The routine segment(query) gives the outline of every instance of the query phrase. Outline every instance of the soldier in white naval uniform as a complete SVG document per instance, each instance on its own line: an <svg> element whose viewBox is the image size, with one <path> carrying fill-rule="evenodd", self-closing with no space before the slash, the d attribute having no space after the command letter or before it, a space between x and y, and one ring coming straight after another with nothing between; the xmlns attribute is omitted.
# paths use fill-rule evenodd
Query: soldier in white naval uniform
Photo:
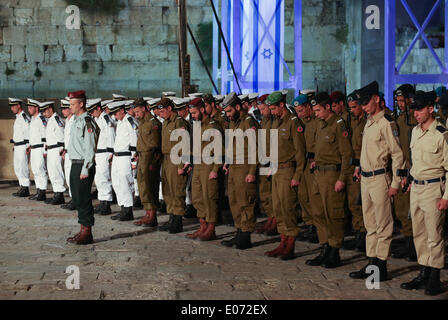
<svg viewBox="0 0 448 320"><path fill-rule="evenodd" d="M60 108L65 118L65 122L64 139L65 147L61 152L62 157L64 161L64 170L66 183L69 189L69 195L71 199L68 203L61 205L61 208L69 210L75 210L76 208L72 200L72 195L70 185L70 172L72 163L70 158L65 148L66 148L69 144L70 138L71 128L73 124L74 120L73 114L70 108L70 102L67 96L66 99L62 99Z"/></svg>
<svg viewBox="0 0 448 320"><path fill-rule="evenodd" d="M28 99L27 102L28 111L31 116L30 131L30 158L31 168L33 172L36 186L36 194L30 197L29 200L46 201L46 191L48 183L48 178L44 154L46 154L45 148L46 138L46 130L47 120L40 112L40 103L37 101L32 99Z"/></svg>
<svg viewBox="0 0 448 320"><path fill-rule="evenodd" d="M29 131L30 117L22 110L22 100L15 98L9 98L9 105L12 111L16 116L13 128L13 138L10 142L14 144L14 170L19 182L20 187L19 191L13 194L14 196L21 197L29 197L29 187L30 183L27 151L29 144Z"/></svg>

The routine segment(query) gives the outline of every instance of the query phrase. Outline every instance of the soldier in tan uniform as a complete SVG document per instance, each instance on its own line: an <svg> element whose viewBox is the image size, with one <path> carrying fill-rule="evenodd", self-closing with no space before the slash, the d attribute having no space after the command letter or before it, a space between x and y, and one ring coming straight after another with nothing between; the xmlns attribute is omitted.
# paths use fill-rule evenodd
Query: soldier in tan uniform
<svg viewBox="0 0 448 320"><path fill-rule="evenodd" d="M409 110L410 99L409 95L415 93L413 86L406 84L399 87L395 92L395 97L400 113L396 121L398 128L400 145L401 145L406 166L406 169L410 169L411 165L410 150L410 141L412 128L417 124L412 110ZM398 246L392 246L391 250L392 254L392 257L405 259L409 261L417 261L416 253L412 236L412 223L409 218L410 198L409 193L404 193L400 189L398 193L394 198L394 204L395 214L397 218L401 223L401 234L405 237L404 242L398 243Z"/></svg>
<svg viewBox="0 0 448 320"><path fill-rule="evenodd" d="M137 179L139 187L141 201L147 214L140 220L134 223L135 225L149 227L153 227L158 226L156 212L159 206L158 198L159 194L161 155L161 134L162 124L150 112L147 108L147 103L142 99L138 99L135 103L134 111L139 123L139 129L137 137L137 153L138 157L137 174Z"/></svg>
<svg viewBox="0 0 448 320"><path fill-rule="evenodd" d="M208 157L204 157L203 151L211 142L202 140L202 135L208 130L217 130L222 134L222 128L206 114L204 101L200 98L195 98L188 105L193 120L201 122L200 132L194 132L194 134L200 134L201 140L201 146L200 151L202 156L198 164L194 155L193 159L192 198L194 207L197 209L197 215L200 219L200 226L198 230L186 236L191 239L199 238L202 241L208 241L216 239L215 226L217 222L218 200L218 171L221 166L222 157L219 154L219 162L214 161L214 153ZM223 139L218 142L223 145Z"/></svg>
<svg viewBox="0 0 448 320"><path fill-rule="evenodd" d="M310 167L315 169L315 181L314 185L321 197L323 206L323 213L314 217L314 221L319 221L318 225L325 227L321 230L318 229L319 241L323 243L320 254L313 259L305 261L308 265L315 266L323 265L326 268L335 268L340 266L340 262L339 249L341 248L344 236L344 209L345 189L349 178L351 178L350 165L350 160L352 157L352 150L349 134L343 119L335 115L331 108L331 99L327 92L321 92L310 102L317 117L322 120L316 133L315 152L315 160Z"/></svg>
<svg viewBox="0 0 448 320"><path fill-rule="evenodd" d="M364 222L367 231L366 242L366 254L369 259L368 264L360 270L349 274L351 278L364 279L370 275L365 271L370 264L378 266L380 273L380 281L387 281L387 261L390 251L393 229L393 222L391 202L391 198L397 194L401 182L397 174L397 169L403 169L405 164L398 138L398 129L392 117L388 116L381 110L378 89L378 84L376 81L357 91L363 110L369 115L364 129L360 162L362 172L356 176L361 182L362 205ZM392 160L392 168L388 167Z"/></svg>
<svg viewBox="0 0 448 320"><path fill-rule="evenodd" d="M259 194L261 203L264 210L268 218L266 222L260 229L255 232L259 233L263 233L270 236L278 234L277 227L277 221L274 214L272 200L272 176L260 175L259 178ZM258 98L258 108L261 112L262 118L260 125L262 129L266 130L266 144L262 144L267 148L265 148L266 156L269 156L270 144L270 131L272 128L274 117L271 112L268 105L266 104L266 100L269 95L265 94Z"/></svg>
<svg viewBox="0 0 448 320"><path fill-rule="evenodd" d="M435 119L433 113L434 97L433 93L417 92L412 98L411 108L415 111L415 116L418 124L412 131L411 147L412 161L411 175L413 179L410 189L410 204L412 219L414 240L418 258L418 263L422 268L418 276L410 282L404 283L400 287L407 290L425 288L425 295L436 295L442 292L440 280L440 269L444 268L445 244L443 233L443 229L448 202L448 190L446 186L446 180L448 176L448 132L445 126L439 124ZM404 180L401 187L405 187Z"/></svg>
<svg viewBox="0 0 448 320"><path fill-rule="evenodd" d="M353 159L351 160L352 172L357 174L348 180L347 193L348 206L352 216L352 225L355 232L355 238L351 241L344 242L343 248L349 250L357 250L365 253L365 243L366 231L363 220L362 208L360 203L361 193L360 181L355 177L359 174L360 166L360 159L362 144L363 131L367 120L360 104L358 97L354 91L346 99L352 115L351 120L351 139L353 151Z"/></svg>
<svg viewBox="0 0 448 320"><path fill-rule="evenodd" d="M315 156L315 141L316 131L319 124L320 120L316 118L310 104L310 100L307 94L300 94L292 103L299 118L303 122L304 135L306 143L306 167L299 186L298 194L300 205L302 209L302 218L305 225L302 227L303 231L299 234L298 239L300 241L308 241L312 243L319 243L316 225L320 221L314 221L313 216L323 213L323 207L321 199L318 192L313 192L314 176L311 172L311 164L314 160ZM323 228L321 225L319 229Z"/></svg>
<svg viewBox="0 0 448 320"><path fill-rule="evenodd" d="M178 144L178 141L170 141L171 134L175 130L184 130L188 132L189 125L186 120L181 117L175 112L173 102L167 98L162 98L157 108L160 108L160 115L164 120L162 127L162 151L163 155L162 170L162 190L165 203L166 201L167 211L169 215L169 222L159 227L159 231L168 231L171 233L178 233L183 231L183 226L182 219L185 213L185 205L187 178L188 173L191 169L188 160L178 164L173 164L170 153L173 147ZM190 155L180 155L183 157Z"/></svg>
<svg viewBox="0 0 448 320"><path fill-rule="evenodd" d="M276 129L278 133L278 159L274 165L278 168L272 179L272 197L274 212L278 226L278 230L281 235L281 241L278 247L264 254L270 257L280 257L283 261L295 258L294 251L295 239L299 233L300 229L297 225L297 217L294 209L297 202L297 189L302 178L306 163L305 155L306 151L302 125L297 117L289 112L286 107L285 96L280 92L275 92L268 96L266 101L272 113L276 118L271 129Z"/></svg>
<svg viewBox="0 0 448 320"><path fill-rule="evenodd" d="M228 194L230 207L237 232L235 237L229 240L225 240L221 242L224 246L231 247L235 245L237 249L245 250L252 247L251 240L251 234L255 229L255 214L254 210L257 192L257 187L256 178L258 163L258 158L255 150L253 163L249 163L248 146L248 139L244 138L243 142L239 141L236 137L232 137L233 149L233 158L226 160L224 167L224 171L228 176ZM253 119L241 106L241 102L233 91L225 99L222 104L227 117L230 119L230 129L234 130L241 129L244 133L255 136L255 145L256 145L258 124ZM237 155L237 145L243 143L243 147ZM237 159L244 160L238 164ZM232 161L230 165L226 162ZM226 158L228 157L226 150Z"/></svg>

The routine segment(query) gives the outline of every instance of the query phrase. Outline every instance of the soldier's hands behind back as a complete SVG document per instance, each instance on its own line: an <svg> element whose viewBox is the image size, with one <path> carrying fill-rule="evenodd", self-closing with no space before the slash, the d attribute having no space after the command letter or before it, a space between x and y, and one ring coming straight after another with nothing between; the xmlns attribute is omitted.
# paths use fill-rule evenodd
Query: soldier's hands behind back
<svg viewBox="0 0 448 320"><path fill-rule="evenodd" d="M210 172L209 176L209 180L214 180L218 178L218 174L217 173L212 171L213 172Z"/></svg>
<svg viewBox="0 0 448 320"><path fill-rule="evenodd" d="M442 198L443 199L440 199L437 203L437 209L440 211L447 210L448 208L448 200L446 200Z"/></svg>
<svg viewBox="0 0 448 320"><path fill-rule="evenodd" d="M252 175L248 174L245 179L245 182L248 183L254 183L256 179L254 175Z"/></svg>
<svg viewBox="0 0 448 320"><path fill-rule="evenodd" d="M291 182L290 186L293 187L291 188L298 187L299 185L299 181L295 180L296 179L292 179Z"/></svg>
<svg viewBox="0 0 448 320"><path fill-rule="evenodd" d="M388 192L388 196L391 197L393 197L398 194L398 189L397 189L390 187Z"/></svg>
<svg viewBox="0 0 448 320"><path fill-rule="evenodd" d="M342 192L344 190L345 186L345 184L341 181L338 180L335 185L335 189L334 187L335 192Z"/></svg>

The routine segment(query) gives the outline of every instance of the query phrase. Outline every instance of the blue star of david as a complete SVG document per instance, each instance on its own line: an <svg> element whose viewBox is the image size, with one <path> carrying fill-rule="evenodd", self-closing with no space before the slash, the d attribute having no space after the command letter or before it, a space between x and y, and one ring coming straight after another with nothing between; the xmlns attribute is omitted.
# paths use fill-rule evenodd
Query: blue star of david
<svg viewBox="0 0 448 320"><path fill-rule="evenodd" d="M250 54L248 51L245 55L246 59L249 60L250 58Z"/></svg>
<svg viewBox="0 0 448 320"><path fill-rule="evenodd" d="M273 54L271 50L272 49L263 49L263 53L262 54L265 60L266 59L270 59Z"/></svg>

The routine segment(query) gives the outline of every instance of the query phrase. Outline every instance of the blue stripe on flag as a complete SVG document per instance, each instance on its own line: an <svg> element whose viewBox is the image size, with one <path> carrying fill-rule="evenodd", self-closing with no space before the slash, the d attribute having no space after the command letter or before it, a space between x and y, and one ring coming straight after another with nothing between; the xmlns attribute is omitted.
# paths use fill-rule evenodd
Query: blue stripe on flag
<svg viewBox="0 0 448 320"><path fill-rule="evenodd" d="M256 48L257 52L255 52L255 59L253 67L253 92L258 92L258 62L259 56L258 58L259 52L258 40L259 20L259 14L256 14L256 12L259 12L259 0L255 0L255 8L256 10L254 15L254 24L253 29L254 27L253 33L254 31L254 48Z"/></svg>
<svg viewBox="0 0 448 320"><path fill-rule="evenodd" d="M229 48L229 50L231 50L230 45L231 47L231 43L230 39L232 39L231 30L231 11L232 7L231 0L228 0L227 7L227 24L228 28L227 35L227 41ZM228 71L230 70L230 61L228 56L227 62L227 66L225 71L228 75ZM231 81L227 81L227 93L230 93L231 89ZM222 68L223 70L224 72L224 68ZM226 74L226 78L227 80L227 76Z"/></svg>
<svg viewBox="0 0 448 320"><path fill-rule="evenodd" d="M281 32L280 27L281 29L281 14L280 10L276 10L275 25L275 42L276 46L280 47L281 36ZM280 77L279 73L280 61L279 62L280 57L279 53L275 51L275 70L274 89L275 91L279 90L279 83ZM280 7L283 0L277 0L277 8L279 5Z"/></svg>

